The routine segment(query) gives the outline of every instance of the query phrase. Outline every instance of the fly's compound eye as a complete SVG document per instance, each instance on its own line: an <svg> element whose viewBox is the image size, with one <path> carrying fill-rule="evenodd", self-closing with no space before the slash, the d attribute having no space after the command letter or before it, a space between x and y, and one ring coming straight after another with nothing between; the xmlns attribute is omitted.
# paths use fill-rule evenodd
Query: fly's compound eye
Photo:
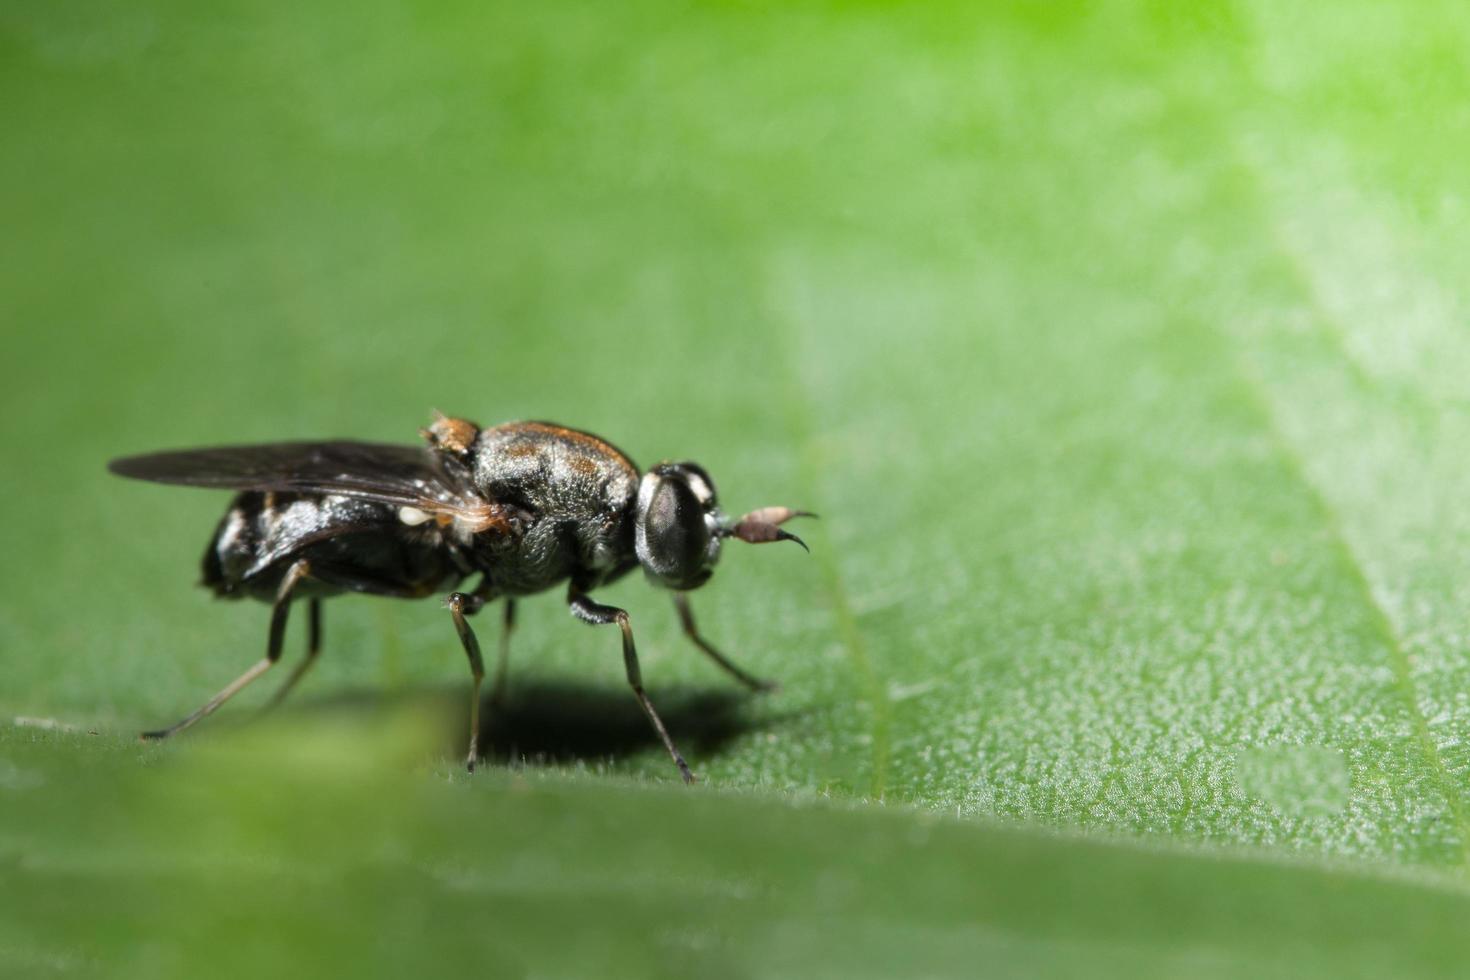
<svg viewBox="0 0 1470 980"><path fill-rule="evenodd" d="M708 580L719 554L718 515L714 508L714 486L702 470L683 464L665 464L655 468L643 477L639 490L635 545L637 556L648 577L658 585L677 590L694 589Z"/></svg>
<svg viewBox="0 0 1470 980"><path fill-rule="evenodd" d="M682 462L665 468L681 475L691 491L699 501L702 508L708 511L717 508L717 492L713 481L702 467L692 462Z"/></svg>

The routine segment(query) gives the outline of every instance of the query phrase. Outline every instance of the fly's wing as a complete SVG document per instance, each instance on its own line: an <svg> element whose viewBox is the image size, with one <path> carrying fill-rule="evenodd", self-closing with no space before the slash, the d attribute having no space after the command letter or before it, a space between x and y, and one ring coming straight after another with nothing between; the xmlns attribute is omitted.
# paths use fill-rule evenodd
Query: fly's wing
<svg viewBox="0 0 1470 980"><path fill-rule="evenodd" d="M115 459L108 464L109 471L121 476L161 483L221 489L338 495L415 509L429 516L452 519L474 532L486 531L506 519L503 508L479 494L445 471L432 451L418 447L345 441L295 442L163 452Z"/></svg>

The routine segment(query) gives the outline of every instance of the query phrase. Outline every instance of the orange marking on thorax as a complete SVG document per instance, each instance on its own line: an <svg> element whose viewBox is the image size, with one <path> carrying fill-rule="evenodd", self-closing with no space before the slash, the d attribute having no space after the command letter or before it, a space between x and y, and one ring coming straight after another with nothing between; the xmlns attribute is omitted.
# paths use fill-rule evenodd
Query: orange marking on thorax
<svg viewBox="0 0 1470 980"><path fill-rule="evenodd" d="M605 440L590 433L546 422L522 421L507 423L494 427L493 431L522 432L534 432L560 439L600 455L613 459L635 480L638 476L637 469L623 452Z"/></svg>

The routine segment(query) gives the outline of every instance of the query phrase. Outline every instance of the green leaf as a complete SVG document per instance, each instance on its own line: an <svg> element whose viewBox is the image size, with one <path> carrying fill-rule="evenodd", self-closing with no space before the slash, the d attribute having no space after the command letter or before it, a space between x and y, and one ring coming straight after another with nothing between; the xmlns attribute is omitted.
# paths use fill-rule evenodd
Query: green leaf
<svg viewBox="0 0 1470 980"><path fill-rule="evenodd" d="M980 962L1000 973L1396 975L1456 972L1470 847L1470 663L1462 554L1470 544L1466 206L1465 13L1458 6L1090 5L839 4L219 5L0 2L0 169L4 554L0 572L0 927L0 972L116 975L485 969L493 973L970 974ZM327 605L324 660L280 717L253 721L268 691L252 689L177 746L130 748L130 733L179 717L260 656L265 610L189 588L220 496L118 481L102 469L112 455L185 445L338 436L411 442L433 408L478 419L552 418L603 433L643 462L694 457L715 475L729 510L789 503L824 515L801 532L813 549L732 547L694 604L706 635L781 693L747 698L681 637L668 602L633 576L598 595L631 611L651 695L706 784L686 793L625 688L616 635L571 622L556 594L525 603L513 645L510 699L492 723L487 772L460 777L467 699L463 654L436 604L343 599Z"/></svg>
<svg viewBox="0 0 1470 980"><path fill-rule="evenodd" d="M5 891L0 896L0 967L29 975L157 976L202 968L226 977L268 974L380 976L483 970L493 975L862 976L994 974L1034 976L1454 976L1463 962L1462 926L1470 900L1460 889L1259 858L1092 842L916 812L810 801L797 805L732 791L637 787L615 781L497 773L438 783L401 770L405 746L435 727L410 713L313 723L288 734L185 748L140 771L137 749L82 736L5 739L11 823ZM83 754L85 782L54 783L46 772L59 748Z"/></svg>

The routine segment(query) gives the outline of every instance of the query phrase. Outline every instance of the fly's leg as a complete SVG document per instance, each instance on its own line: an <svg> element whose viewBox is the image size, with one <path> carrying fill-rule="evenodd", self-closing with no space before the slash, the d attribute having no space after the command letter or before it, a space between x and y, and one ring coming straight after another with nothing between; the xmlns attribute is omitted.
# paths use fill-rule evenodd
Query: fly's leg
<svg viewBox="0 0 1470 980"><path fill-rule="evenodd" d="M466 765L468 772L474 772L478 756L478 743L480 727L480 693L485 671L479 643L465 617L478 611L483 605L485 600L477 595L455 592L447 598L446 603L451 613L455 627L469 660L473 680L470 716L469 746Z"/></svg>
<svg viewBox="0 0 1470 980"><path fill-rule="evenodd" d="M496 675L492 686L491 703L499 708L505 702L510 642L510 638L515 626L515 599L507 597L505 601L503 624Z"/></svg>
<svg viewBox="0 0 1470 980"><path fill-rule="evenodd" d="M280 584L272 608L266 655L194 712L168 728L141 733L143 740L161 740L182 731L213 712L242 689L273 666L280 658L292 593L301 580L307 576L310 567L305 559L299 559L290 566Z"/></svg>
<svg viewBox="0 0 1470 980"><path fill-rule="evenodd" d="M627 679L639 703L677 767L686 784L694 782L695 778L670 736L643 689L634 640L627 612L619 608L600 604L574 588L569 593L570 612L576 617L591 625L606 625L616 623L621 629L623 650Z"/></svg>
<svg viewBox="0 0 1470 980"><path fill-rule="evenodd" d="M718 665L752 691L763 692L772 692L778 690L779 686L776 682L755 677L736 665L702 637L698 630L687 596L681 592L675 592L673 598L683 630L687 637Z"/></svg>
<svg viewBox="0 0 1470 980"><path fill-rule="evenodd" d="M320 652L322 631L321 618L321 598L312 598L308 604L308 643L305 658L300 662L266 705L266 709L274 708L282 702L288 694L314 664Z"/></svg>

